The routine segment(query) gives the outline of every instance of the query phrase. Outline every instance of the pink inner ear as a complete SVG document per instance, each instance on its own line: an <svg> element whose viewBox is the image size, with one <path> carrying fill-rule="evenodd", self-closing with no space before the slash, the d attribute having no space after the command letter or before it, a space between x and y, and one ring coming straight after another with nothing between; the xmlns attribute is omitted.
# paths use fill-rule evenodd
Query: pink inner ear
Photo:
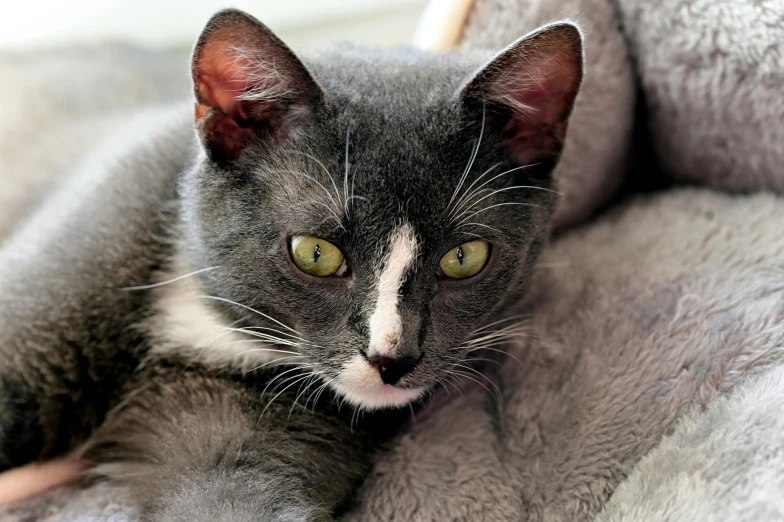
<svg viewBox="0 0 784 522"><path fill-rule="evenodd" d="M291 110L312 102L320 90L297 57L262 24L248 15L231 9L216 14L208 23L195 48L192 69L196 95L195 120L204 144L214 158L222 160L237 158L253 137L281 139L289 135L293 117L305 113Z"/></svg>
<svg viewBox="0 0 784 522"><path fill-rule="evenodd" d="M220 45L224 42L214 42L207 46L201 53L195 73L198 97L200 104L219 109L223 113L234 118L246 119L248 115L244 113L242 100L238 98L247 92L250 82L251 60L238 54L232 55L227 45Z"/></svg>
<svg viewBox="0 0 784 522"><path fill-rule="evenodd" d="M566 133L567 121L580 81L581 70L578 63L558 55L549 55L535 51L515 64L507 64L507 70L502 72L489 83L487 93L488 99L511 109L512 116L505 129L505 133L509 136L509 147L512 152L521 162L532 163L544 157L553 155L560 150Z"/></svg>
<svg viewBox="0 0 784 522"><path fill-rule="evenodd" d="M507 105L532 125L551 125L567 117L579 84L579 71L571 64L562 62L557 55L541 57L520 64L503 74L492 83L489 90L490 97Z"/></svg>

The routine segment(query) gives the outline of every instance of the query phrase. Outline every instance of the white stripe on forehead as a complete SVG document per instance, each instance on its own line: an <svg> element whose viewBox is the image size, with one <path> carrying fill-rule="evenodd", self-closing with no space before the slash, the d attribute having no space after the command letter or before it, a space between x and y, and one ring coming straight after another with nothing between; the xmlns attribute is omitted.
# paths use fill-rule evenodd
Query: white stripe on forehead
<svg viewBox="0 0 784 522"><path fill-rule="evenodd" d="M377 275L376 293L377 298L373 312L369 320L370 339L369 340L368 355L390 355L402 332L402 323L398 309L399 293L406 273L411 266L417 255L417 244L414 232L410 225L405 224L393 232L390 236L382 269Z"/></svg>

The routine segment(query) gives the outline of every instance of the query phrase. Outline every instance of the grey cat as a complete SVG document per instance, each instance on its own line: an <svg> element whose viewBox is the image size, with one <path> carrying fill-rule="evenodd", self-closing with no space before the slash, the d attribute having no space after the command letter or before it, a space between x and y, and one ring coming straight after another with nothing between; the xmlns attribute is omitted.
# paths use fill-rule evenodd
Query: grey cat
<svg viewBox="0 0 784 522"><path fill-rule="evenodd" d="M561 152L569 115L583 75L582 37L575 25L557 22L528 35L497 55L431 55L408 49L377 51L343 46L299 58L262 24L241 11L225 10L212 17L195 46L192 65L196 112L176 106L122 155L82 168L2 247L0 261L0 470L72 450L95 465L89 476L131 487L149 520L332 520L346 510L372 463L372 455L406 423L410 405L419 404L435 386L470 369L468 353L515 332L502 328L518 310L538 254L546 240L556 195L551 174Z"/></svg>

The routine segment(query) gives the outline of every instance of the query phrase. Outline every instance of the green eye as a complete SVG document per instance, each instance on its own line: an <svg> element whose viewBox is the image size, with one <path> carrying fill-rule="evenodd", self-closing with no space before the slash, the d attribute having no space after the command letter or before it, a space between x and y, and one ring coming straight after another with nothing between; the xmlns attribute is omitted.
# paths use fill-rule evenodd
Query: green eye
<svg viewBox="0 0 784 522"><path fill-rule="evenodd" d="M324 277L332 275L344 275L346 267L343 253L334 245L322 239L310 236L293 236L290 245L293 260L297 267L307 274L319 277Z"/></svg>
<svg viewBox="0 0 784 522"><path fill-rule="evenodd" d="M483 269L487 262L489 255L489 244L484 241L478 240L465 243L451 250L440 260L439 267L442 274L446 277L456 279L463 279L471 277L477 274Z"/></svg>

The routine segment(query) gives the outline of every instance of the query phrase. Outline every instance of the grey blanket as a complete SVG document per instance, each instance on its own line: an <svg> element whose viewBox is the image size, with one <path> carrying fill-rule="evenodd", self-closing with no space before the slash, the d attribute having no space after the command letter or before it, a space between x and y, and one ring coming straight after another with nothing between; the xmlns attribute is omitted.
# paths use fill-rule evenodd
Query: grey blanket
<svg viewBox="0 0 784 522"><path fill-rule="evenodd" d="M733 520L777 520L784 512L780 493L784 475L783 432L784 389L779 378L784 355L784 237L780 232L784 200L770 195L732 197L702 190L681 190L630 202L590 226L575 230L554 243L542 261L531 300L536 303L534 315L526 320L531 334L510 349L510 357L484 388L470 381L439 391L429 406L387 454L383 455L361 494L361 505L348 521L590 521L607 506L601 521L710 520L707 514L733 509ZM101 485L96 490L75 494L61 491L16 507L0 517L5 521L132 520L133 508L118 491ZM631 476L611 499L613 491L629 472ZM675 434L660 442L675 427Z"/></svg>
<svg viewBox="0 0 784 522"><path fill-rule="evenodd" d="M431 403L379 462L363 490L357 510L346 518L351 521L499 521L780 520L784 515L781 495L784 466L782 363L784 359L784 200L770 194L729 196L704 189L679 189L622 203L593 223L572 230L556 240L542 259L530 299L533 315L523 320L531 333L514 347L498 369L489 364L483 385L468 381L437 391ZM782 140L772 140L784 130L768 92L780 86L781 54L773 50L784 37L784 5L780 2L715 1L699 10L699 2L672 0L655 6L645 1L564 0L556 10L551 0L479 0L465 34L493 35L482 44L500 46L539 23L561 15L576 17L588 26L589 63L603 62L587 72L597 93L623 92L628 78L601 78L632 66L613 28L623 20L645 93L655 147L670 176L728 188L781 188ZM604 128L614 136L628 132L632 94L625 92L614 111L611 97L582 99L565 160L571 170L561 176L578 197L583 164L617 186L628 155L625 140L599 139ZM134 506L122 491L101 484L88 491L60 490L0 512L2 521L134 520ZM589 199L565 223L582 220L613 192L587 175ZM767 29L754 32L754 43L731 45L761 12ZM600 59L590 57L592 43L607 51ZM708 125L714 138L695 144L694 137L706 134ZM757 71L748 62L757 58L767 62ZM742 186L728 179L756 179ZM747 154L728 153L747 144ZM680 13L677 23L668 23L671 13ZM703 58L673 62L673 56ZM600 92L604 80L613 88Z"/></svg>

